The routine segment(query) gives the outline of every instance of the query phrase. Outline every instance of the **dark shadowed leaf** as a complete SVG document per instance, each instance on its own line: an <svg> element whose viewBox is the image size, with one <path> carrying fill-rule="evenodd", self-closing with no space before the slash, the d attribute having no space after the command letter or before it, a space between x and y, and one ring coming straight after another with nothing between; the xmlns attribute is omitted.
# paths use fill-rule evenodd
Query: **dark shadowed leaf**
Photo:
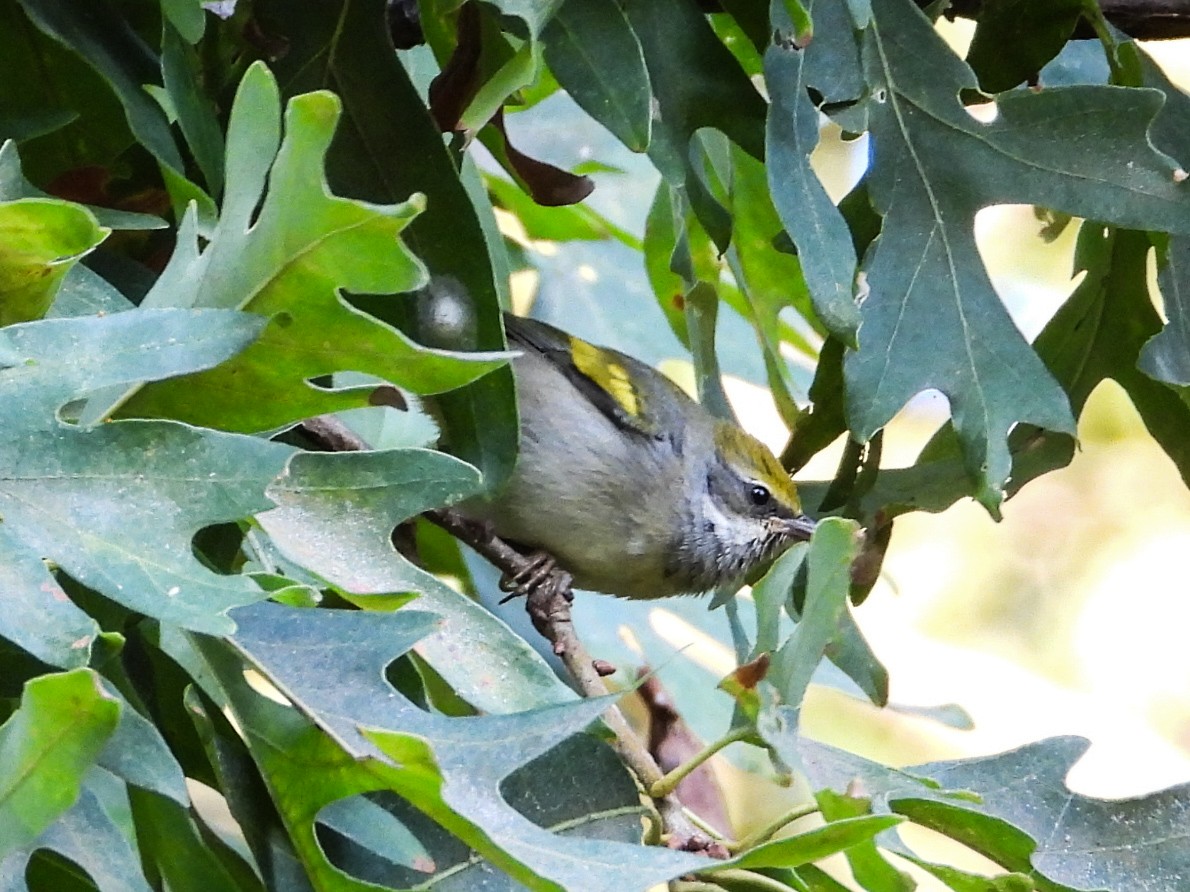
<svg viewBox="0 0 1190 892"><path fill-rule="evenodd" d="M997 93L1011 88L1035 76L1065 45L1080 18L1084 5L1080 0L1051 0L1042 4L1028 0L992 0L982 5L977 27L967 55L967 62L978 76L981 87L988 93Z"/></svg>
<svg viewBox="0 0 1190 892"><path fill-rule="evenodd" d="M163 26L161 61L161 71L164 85L177 117L179 126L202 173L209 192L218 199L223 189L223 135L218 122L215 105L202 89L201 70L196 50L188 44L196 42L180 32L182 26L174 19L172 26ZM185 7L198 12L201 27L203 12L190 0L174 0L174 6Z"/></svg>
<svg viewBox="0 0 1190 892"><path fill-rule="evenodd" d="M184 165L163 110L142 86L161 82L157 56L107 0L91 3L84 9L64 0L22 0L22 5L32 21L44 32L77 53L106 81L121 103L130 128L140 144L150 151L160 164L178 210L190 201L198 201L205 211L210 209L210 198L185 178Z"/></svg>
<svg viewBox="0 0 1190 892"><path fill-rule="evenodd" d="M151 888L144 878L138 854L133 848L128 837L107 812L99 796L88 787L84 787L76 803L67 811L30 846L0 861L0 889L25 890L26 866L35 849L43 849L56 853L81 868L101 892L151 892Z"/></svg>
<svg viewBox="0 0 1190 892"><path fill-rule="evenodd" d="M497 350L504 346L498 291L493 276L493 265L475 209L459 181L456 168L424 104L376 21L383 16L384 0L364 0L300 5L266 0L253 8L271 33L284 34L291 42L291 50L276 66L288 94L331 86L343 101L344 117L327 161L327 175L336 193L375 202L405 201L414 191L426 194L426 209L402 232L405 241L434 277L457 281L476 312L477 343L459 348ZM515 409L510 371L500 370L438 400L453 452L479 468L487 485L496 486L511 471L516 454ZM402 307L376 307L373 301L367 309L411 332L415 326ZM533 4L533 27L540 27L548 16L551 4Z"/></svg>
<svg viewBox="0 0 1190 892"><path fill-rule="evenodd" d="M697 130L706 127L718 129L755 158L764 157L765 103L729 51L722 45L693 0L633 0L624 6L628 20L642 47L657 108L648 155L661 174L675 188L684 187L694 202L702 224L721 248L726 248L730 234L730 221L706 194L691 146Z"/></svg>
<svg viewBox="0 0 1190 892"><path fill-rule="evenodd" d="M0 145L0 200L7 201L25 198L53 198L48 194L35 187L24 176L16 143L9 141ZM166 226L165 220L150 215L87 205L87 210L91 212L98 225L109 229L130 230L161 229Z"/></svg>
<svg viewBox="0 0 1190 892"><path fill-rule="evenodd" d="M652 91L640 44L621 8L611 0L566 0L542 34L545 47L545 59L558 81L585 111L605 126L632 151L644 152L650 144L652 120L650 104Z"/></svg>
<svg viewBox="0 0 1190 892"><path fill-rule="evenodd" d="M1035 348L1068 393L1075 411L1080 412L1093 390L1104 378L1113 378L1126 390L1150 432L1176 464L1184 479L1190 480L1190 447L1184 433L1190 423L1190 409L1174 390L1154 380L1136 367L1143 348L1162 328L1147 291L1147 259L1150 246L1148 234L1117 230L1090 222L1081 227L1075 259L1075 272L1086 271L1086 276L1036 340ZM1172 284L1168 270L1163 280L1167 286Z"/></svg>
<svg viewBox="0 0 1190 892"><path fill-rule="evenodd" d="M1175 385L1190 385L1190 238L1176 236L1170 240L1158 273L1158 282L1169 323L1147 342L1142 349L1138 363L1140 369L1153 378Z"/></svg>
<svg viewBox="0 0 1190 892"><path fill-rule="evenodd" d="M137 843L142 856L165 879L171 892L264 892L264 887L249 865L191 812L177 803L149 792L130 790L129 795L137 833Z"/></svg>
<svg viewBox="0 0 1190 892"><path fill-rule="evenodd" d="M1034 203L1109 222L1185 232L1190 228L1190 195L1178 184L1173 163L1151 147L1147 130L1161 103L1160 93L1104 87L1076 87L1000 96L996 121L979 124L960 104L954 85L975 87L973 76L939 39L925 17L907 0L883 0L866 37L867 78L876 100L870 107L875 148L871 184L873 203L885 216L884 229L863 263L870 293L861 310L860 350L846 362L849 416L857 436L867 438L917 392L934 386L948 396L976 497L994 511L1012 463L1006 440L1011 425L1024 421L1055 431L1072 432L1072 419L1065 396L1018 333L990 285L975 248L972 221L979 208L995 203Z"/></svg>

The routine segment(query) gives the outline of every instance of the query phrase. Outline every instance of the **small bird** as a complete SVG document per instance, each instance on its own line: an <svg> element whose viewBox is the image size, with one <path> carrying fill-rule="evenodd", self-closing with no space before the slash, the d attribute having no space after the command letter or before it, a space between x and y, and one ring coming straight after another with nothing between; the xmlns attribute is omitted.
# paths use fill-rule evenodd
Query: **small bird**
<svg viewBox="0 0 1190 892"><path fill-rule="evenodd" d="M522 354L512 361L521 423L520 456L508 482L492 496L461 505L463 513L489 524L502 539L548 554L581 588L635 599L699 593L741 583L751 571L813 533L814 522L803 514L794 483L767 447L730 421L716 418L657 370L625 354L593 345L541 322L505 316L509 345Z"/></svg>

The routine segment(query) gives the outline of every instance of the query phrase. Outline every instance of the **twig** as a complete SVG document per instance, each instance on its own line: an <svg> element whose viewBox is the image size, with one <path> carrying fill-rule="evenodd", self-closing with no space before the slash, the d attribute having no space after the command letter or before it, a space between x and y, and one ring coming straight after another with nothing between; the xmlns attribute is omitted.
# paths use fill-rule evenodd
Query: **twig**
<svg viewBox="0 0 1190 892"><path fill-rule="evenodd" d="M584 697L606 696L609 692L592 659L577 636L572 622L570 576L555 570L551 582L538 587L528 598L527 608L535 626L551 644ZM425 517L468 545L502 571L510 579L529 572L535 567L533 561L497 537L488 525L471 520L448 508L426 512ZM602 717L614 736L612 747L637 778L646 791L665 776L644 743L628 724L617 706L612 706ZM666 844L672 848L706 853L714 857L727 858L726 848L700 831L687 817L680 802L670 793L654 799L663 827ZM303 430L320 445L331 451L367 451L369 445L335 417L320 416L303 422Z"/></svg>
<svg viewBox="0 0 1190 892"><path fill-rule="evenodd" d="M1190 36L1190 4L1185 0L1099 0L1099 5L1105 18L1113 25L1132 38L1141 39L1173 39ZM960 17L972 19L978 19L982 12L983 0L952 0L944 14L949 18ZM1078 38L1092 38L1096 36L1092 28L1081 24L1074 36ZM928 0L918 0L919 5L925 6Z"/></svg>
<svg viewBox="0 0 1190 892"><path fill-rule="evenodd" d="M723 736L707 745L698 753L660 778L653 784L647 788L650 795L656 797L666 796L673 792L683 779L721 750L732 743L746 739L756 733L750 726L741 725L731 729Z"/></svg>

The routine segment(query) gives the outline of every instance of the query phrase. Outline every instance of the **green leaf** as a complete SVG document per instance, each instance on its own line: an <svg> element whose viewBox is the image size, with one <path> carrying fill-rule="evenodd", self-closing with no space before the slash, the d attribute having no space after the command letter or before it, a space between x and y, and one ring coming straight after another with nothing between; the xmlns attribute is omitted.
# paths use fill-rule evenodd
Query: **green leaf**
<svg viewBox="0 0 1190 892"><path fill-rule="evenodd" d="M1190 784L1131 799L1102 801L1070 792L1063 779L1088 745L1082 738L1050 738L999 755L892 769L802 738L798 746L814 788L861 789L876 811L891 810L966 845L1010 871L1029 875L1046 892L1098 889L1130 889L1141 876L1154 889L1175 889L1190 865L1183 827L1190 804ZM1015 890L1020 886L1006 879L1004 888Z"/></svg>
<svg viewBox="0 0 1190 892"><path fill-rule="evenodd" d="M109 165L133 142L121 106L103 79L74 53L38 30L18 3L8 3L0 8L0 82L21 87L0 92L0 142L11 138L22 142L31 154L28 172L35 181L45 183L82 165ZM29 77L30 71L38 71L38 77Z"/></svg>
<svg viewBox="0 0 1190 892"><path fill-rule="evenodd" d="M83 789L78 801L39 837L34 844L36 848L51 851L79 866L102 892L152 892L144 878L138 854L133 850L128 838L105 809L104 804L88 784ZM28 847L0 861L0 888L21 890L25 888L26 866L33 852ZM75 888L89 889L74 874ZM33 885L35 891L46 887ZM58 884L49 888L59 889ZM31 866L29 874L35 873Z"/></svg>
<svg viewBox="0 0 1190 892"><path fill-rule="evenodd" d="M708 196L693 159L692 142L698 129L705 127L717 129L755 158L764 157L764 135L765 103L729 51L720 42L693 0L632 0L624 9L643 50L657 109L648 155L661 174L674 189L685 188L703 225L721 249L727 248L730 222Z"/></svg>
<svg viewBox="0 0 1190 892"><path fill-rule="evenodd" d="M967 55L967 62L975 72L983 89L989 93L997 93L1009 89L1038 74L1043 66L1056 56L1069 39L1085 7L1083 0L1049 0L1039 3L1028 0L992 0L982 5L976 30Z"/></svg>
<svg viewBox="0 0 1190 892"><path fill-rule="evenodd" d="M1190 239L1175 235L1158 257L1158 283L1168 324L1142 348L1138 364L1142 371L1158 380L1177 385L1190 384L1190 362L1186 358L1190 343L1190 299L1187 295L1187 268L1190 264ZM1154 142L1161 149L1176 155L1183 153L1190 137L1190 96L1169 81L1159 66L1140 48L1141 61L1145 86L1160 89L1166 98L1153 127Z"/></svg>
<svg viewBox="0 0 1190 892"><path fill-rule="evenodd" d="M862 888L876 892L913 892L917 884L911 877L894 867L881 853L874 839L869 839L848 848L845 854L851 873ZM828 790L821 790L814 796L826 821L833 822L869 815L871 811L871 803L866 799Z"/></svg>
<svg viewBox="0 0 1190 892"><path fill-rule="evenodd" d="M537 204L516 184L495 176L485 175L483 181L495 204L513 213L524 226L528 236L535 240L562 241L615 239L631 248L640 249L640 240L584 204L545 207Z"/></svg>
<svg viewBox="0 0 1190 892"><path fill-rule="evenodd" d="M189 24L180 23L176 14L171 19L172 24L163 26L161 65L161 73L165 88L183 134L203 175L209 191L218 198L223 188L223 139L212 100L202 92L201 72L196 50L187 44L196 42L197 38L178 33ZM192 0L164 0L168 4L193 10L198 14L198 33L201 37L203 10Z"/></svg>
<svg viewBox="0 0 1190 892"><path fill-rule="evenodd" d="M420 642L417 651L470 705L489 712L506 712L570 700L572 694L524 641L511 634L501 621L467 597L409 563L392 548L390 534L398 522L476 491L479 482L474 469L444 454L426 450L401 450L381 453L301 454L293 458L284 477L268 491L279 507L260 516L261 525L284 555L341 589L355 604L375 610L393 610L408 599L390 596L416 593L418 607L443 616L444 627Z"/></svg>
<svg viewBox="0 0 1190 892"><path fill-rule="evenodd" d="M1142 348L1137 364L1144 373L1157 380L1176 385L1190 385L1190 239L1182 236L1170 239L1164 258L1158 269L1158 284L1169 322L1163 329L1149 339Z"/></svg>
<svg viewBox="0 0 1190 892"><path fill-rule="evenodd" d="M577 734L510 774L501 784L501 793L510 805L541 828L569 837L615 841L639 846L645 813L635 781L607 745L589 734ZM387 859L392 851L391 844L366 853L359 848L336 851L332 859L343 871L391 886L415 886L423 882L431 888L459 892L477 888L514 892L525 887L471 851L440 828L433 825L403 801L386 796L383 809L373 805L376 821L384 820L387 825L415 828L428 851L407 870L377 869L373 855ZM356 797L334 803L329 808L368 800ZM582 764L583 770L577 773L573 766ZM319 814L320 821L328 809Z"/></svg>
<svg viewBox="0 0 1190 892"><path fill-rule="evenodd" d="M120 711L118 702L101 691L97 676L89 670L79 669L70 672L39 677L26 684L20 707L0 728L0 859L31 843L77 800L84 775L97 758L116 727Z"/></svg>
<svg viewBox="0 0 1190 892"><path fill-rule="evenodd" d="M7 525L0 525L0 591L4 591L5 609L0 615L0 637L12 642L44 663L66 669L77 668L86 665L90 657L92 643L100 631L98 624L72 602L48 571L40 556L26 551Z"/></svg>
<svg viewBox="0 0 1190 892"><path fill-rule="evenodd" d="M541 35L545 27L563 4L563 0L491 0L490 5L499 11L504 15L518 18L523 21L531 39L535 39Z"/></svg>
<svg viewBox="0 0 1190 892"><path fill-rule="evenodd" d="M259 330L259 319L226 311L135 310L110 316L40 321L0 330L0 403L5 409L0 427L0 511L8 537L31 558L50 558L77 581L134 610L191 628L217 633L231 630L224 610L265 596L248 578L220 576L201 564L190 547L194 534L206 525L242 519L269 506L263 492L292 450L288 447L252 438L199 430L171 422L125 422L88 430L58 421L58 411L67 401L102 388L160 378L214 365L250 342Z"/></svg>
<svg viewBox="0 0 1190 892"><path fill-rule="evenodd" d="M817 356L816 346L806 337L781 320L780 313L791 306L812 329L819 328L811 303L800 259L773 249L773 241L782 231L782 224L770 198L764 165L736 147L729 147L730 166L719 174L727 186L725 203L733 218L732 244L727 256L732 273L746 300L757 336L763 348L769 386L784 420L791 426L796 424L801 412L794 400L794 394L804 398L804 389L795 379L782 349L785 343L807 356Z"/></svg>
<svg viewBox="0 0 1190 892"><path fill-rule="evenodd" d="M1013 424L1024 421L1054 431L1074 431L1065 396L1024 342L991 288L975 247L972 222L979 208L996 203L1034 203L1124 226L1155 227L1180 232L1190 228L1190 202L1174 178L1175 165L1153 149L1146 132L1162 101L1159 92L1107 87L1079 87L1006 94L998 101L998 118L981 125L959 104L955 87L974 87L972 74L947 49L923 15L907 0L882 0L865 38L867 77L875 99L870 108L875 149L870 188L875 207L885 215L883 232L864 260L869 294L861 309L860 350L846 362L849 416L855 435L867 439L915 393L933 386L948 396L976 497L995 511L1012 462L1005 438ZM1094 153L1077 148L1095 144Z"/></svg>
<svg viewBox="0 0 1190 892"><path fill-rule="evenodd" d="M181 37L191 44L197 43L203 36L205 24L205 14L201 0L160 0L161 10L165 17Z"/></svg>
<svg viewBox="0 0 1190 892"><path fill-rule="evenodd" d="M820 521L811 540L807 560L809 575L805 602L800 620L795 630L774 656L769 678L781 694L782 703L796 707L800 705L815 669L822 659L828 644L836 637L841 617L845 611L850 588L850 567L857 550L856 535L859 524L842 518L828 518Z"/></svg>
<svg viewBox="0 0 1190 892"><path fill-rule="evenodd" d="M587 725L611 704L608 699L579 701L517 714L453 718L426 713L397 694L383 677L383 667L440 623L436 616L408 610L389 615L347 611L299 610L264 604L238 611L234 647L366 769L505 870L537 889L606 890L608 882L647 886L704 864L698 857L661 849L555 835L537 826L509 804L502 790L505 778ZM349 661L340 647L327 647L327 641L352 640ZM319 810L324 803L303 793L302 808ZM250 716L241 716L241 723L251 730ZM534 879L548 876L554 883Z"/></svg>
<svg viewBox="0 0 1190 892"><path fill-rule="evenodd" d="M813 381L809 389L810 407L792 428L790 438L780 457L783 466L795 473L805 466L813 456L828 446L847 429L844 414L844 392L843 371L844 345L838 338L828 337L820 350ZM802 492L803 504L814 516L813 507L823 502L816 496L811 500L809 490L803 486Z"/></svg>
<svg viewBox="0 0 1190 892"><path fill-rule="evenodd" d="M280 121L276 84L263 64L251 67L237 94L228 136L227 201L207 248L199 251L192 226L183 226L176 255L142 306L210 306L247 309L272 318L255 345L219 368L142 388L122 405L124 415L163 416L239 430L271 429L313 415L367 404L372 388L330 392L311 386L308 379L346 369L377 375L418 392L435 392L460 386L501 363L493 355L467 357L419 348L396 330L345 305L338 291L343 288L370 294L389 294L418 286L425 276L420 264L397 242L397 235L421 208L419 197L397 206L378 206L330 195L320 172L339 113L338 99L327 93L306 94L291 100L286 115L286 137L272 163ZM267 175L269 186L258 215L256 211Z"/></svg>
<svg viewBox="0 0 1190 892"><path fill-rule="evenodd" d="M716 740L733 721L734 701L717 687L722 673L709 668L700 652L708 641L716 642L719 653L732 654L732 635L727 611L709 608L708 599L672 598L657 602L616 599L579 592L574 603L574 621L589 652L619 668L613 679L618 685L631 685L635 680L633 668L643 663L651 667L673 700L674 707L701 740ZM805 558L806 546L798 546L781 557L767 576L753 590L753 598L736 597L738 623L745 629L760 629L758 641L736 661L741 662L777 648L795 627L782 608L788 598L790 581ZM818 663L812 681L858 699L878 701L879 688L862 689L827 659ZM769 759L760 748L732 746L724 751L725 756L745 771L768 772ZM495 589L494 573L489 581L475 565L471 567L480 590ZM528 622L512 616L508 621L523 635L535 634ZM625 630L631 630L630 645L625 643ZM887 679L885 675L883 697L887 699Z"/></svg>
<svg viewBox="0 0 1190 892"><path fill-rule="evenodd" d="M755 604L757 632L751 659L763 652L770 653L775 652L782 642L782 619L785 607L799 575L803 572L809 546L803 543L796 543L779 557L765 575L752 588L752 599Z"/></svg>
<svg viewBox="0 0 1190 892"><path fill-rule="evenodd" d="M644 152L650 144L652 121L650 104L652 91L640 44L621 8L612 0L566 0L542 34L546 61L559 82L585 111L605 126L633 152Z"/></svg>
<svg viewBox="0 0 1190 892"><path fill-rule="evenodd" d="M901 823L902 819L896 816L882 815L842 819L808 831L766 843L723 863L723 867L754 868L781 867L795 867L825 858L872 839L876 835ZM716 868L701 871L713 876Z"/></svg>
<svg viewBox="0 0 1190 892"><path fill-rule="evenodd" d="M903 851L897 851L900 855L946 884L947 888L960 892L1033 892L1038 888L1032 878L1022 873L1010 873L989 877L982 874L969 872L944 864L934 863Z"/></svg>
<svg viewBox="0 0 1190 892"><path fill-rule="evenodd" d="M168 799L141 790L130 790L129 795L136 828L138 849L145 861L153 866L172 892L263 892L264 887L250 867L214 833L200 824L193 814Z"/></svg>
<svg viewBox="0 0 1190 892"><path fill-rule="evenodd" d="M1183 785L1144 796L1120 800L1100 800L1072 793L1063 780L1088 745L1084 740L1068 737L1047 739L997 756L917 766L911 770L935 778L949 788L970 790L982 799L981 805L943 805L922 801L898 801L894 807L913 821L955 837L1008 868L1026 873L1035 871L1050 880L1075 889L1133 889L1140 880L1150 889L1176 889L1190 870L1190 854L1186 818L1190 810L1190 785ZM1028 834L1028 848L1021 853L1012 841L1014 834ZM982 820L961 820L955 809L982 816ZM966 838L956 832L956 828L964 828Z"/></svg>
<svg viewBox="0 0 1190 892"><path fill-rule="evenodd" d="M853 343L860 316L852 293L858 258L845 222L810 166L809 156L819 142L819 114L806 93L807 82L823 68L816 61L822 53L818 40L802 51L773 43L765 53L765 78L771 92L766 138L768 184L777 214L799 250L798 260L817 313L828 330L848 343ZM831 33L838 34L840 22L830 22ZM820 4L839 13L837 3ZM848 99L856 93L846 90ZM817 75L812 82L819 87Z"/></svg>
<svg viewBox="0 0 1190 892"><path fill-rule="evenodd" d="M384 17L384 0L343 0L337 3L301 4L266 0L254 6L254 13L268 31L290 40L290 52L274 65L289 91L329 86L335 90L344 104L344 118L328 160L328 177L337 192L374 202L402 201L417 190L426 193L426 208L403 233L406 242L437 279L457 282L475 311L477 340L465 349L501 350L504 346L501 310L491 259L478 218L439 132L382 29L375 25ZM488 486L497 486L511 472L516 454L516 418L511 371L503 368L437 400L453 452L480 469ZM367 310L411 332L415 327L402 306L367 304ZM549 5L533 4L533 14L548 15Z"/></svg>
<svg viewBox="0 0 1190 892"><path fill-rule="evenodd" d="M108 680L101 678L100 683L104 693L120 704L120 717L118 725L96 763L133 786L151 792L184 808L190 806L190 798L182 771L157 727L133 708Z"/></svg>
<svg viewBox="0 0 1190 892"><path fill-rule="evenodd" d="M351 843L392 864L427 873L434 873L440 867L421 840L388 809L369 798L358 795L333 801L318 813L317 820L320 825L328 827ZM344 868L351 874L350 864ZM343 858L336 862L343 866Z"/></svg>
<svg viewBox="0 0 1190 892"><path fill-rule="evenodd" d="M65 275L84 256L92 251L109 234L85 208L59 200L30 198L0 203L0 327L41 318L49 308Z"/></svg>
<svg viewBox="0 0 1190 892"><path fill-rule="evenodd" d="M188 716L195 728L214 775L213 780L224 797L265 882L269 889L291 888L298 890L310 890L309 880L300 869L296 855L263 780L242 737L197 686L188 684L182 699ZM183 642L183 637L172 632L165 637L171 642ZM197 661L186 665L193 671L201 666ZM194 655L193 649L187 648L188 654Z"/></svg>
<svg viewBox="0 0 1190 892"><path fill-rule="evenodd" d="M844 605L839 618L836 634L826 647L825 656L857 685L866 697L874 704L881 707L889 706L889 673L872 649L855 620L850 603ZM893 707L913 714L913 708Z"/></svg>
<svg viewBox="0 0 1190 892"><path fill-rule="evenodd" d="M804 48L811 43L814 32L814 26L808 7L813 4L811 0L804 7L801 0L782 0L782 7L792 27L793 44L798 48Z"/></svg>
<svg viewBox="0 0 1190 892"><path fill-rule="evenodd" d="M1190 409L1174 390L1152 379L1136 367L1145 346L1162 328L1149 296L1147 278L1147 257L1150 247L1148 234L1115 230L1090 221L1081 227L1075 258L1075 272L1087 272L1077 288L1035 341L1036 349L1068 393L1076 412L1080 412L1089 396L1104 378L1114 378L1127 392L1149 430L1173 460L1185 480L1190 480L1190 446L1184 434L1190 424Z"/></svg>
<svg viewBox="0 0 1190 892"><path fill-rule="evenodd" d="M83 264L75 264L63 279L57 295L47 314L47 318L62 318L97 315L106 315L131 309L135 306L111 284Z"/></svg>

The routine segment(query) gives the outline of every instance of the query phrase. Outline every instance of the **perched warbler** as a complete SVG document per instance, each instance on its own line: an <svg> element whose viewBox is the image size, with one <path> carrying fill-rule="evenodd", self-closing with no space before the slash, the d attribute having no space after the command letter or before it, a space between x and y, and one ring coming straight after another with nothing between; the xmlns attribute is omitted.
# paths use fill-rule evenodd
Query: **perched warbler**
<svg viewBox="0 0 1190 892"><path fill-rule="evenodd" d="M541 322L505 316L509 345L522 354L512 361L522 431L519 458L509 481L493 495L461 506L465 514L489 522L497 535L511 542L548 553L579 587L635 599L702 592L741 582L755 568L811 534L815 523L802 513L795 485L768 448L731 422L716 418L657 370L618 351L597 347Z"/></svg>

